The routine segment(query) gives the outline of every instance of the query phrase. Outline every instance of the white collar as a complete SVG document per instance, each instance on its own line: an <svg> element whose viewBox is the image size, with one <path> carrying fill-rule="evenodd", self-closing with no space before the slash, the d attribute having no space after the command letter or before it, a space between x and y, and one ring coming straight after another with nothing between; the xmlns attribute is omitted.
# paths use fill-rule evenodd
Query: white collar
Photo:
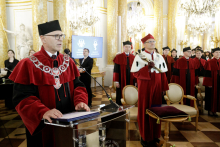
<svg viewBox="0 0 220 147"><path fill-rule="evenodd" d="M52 57L52 55L56 55L57 57L57 52L54 54L51 53L45 50L50 57Z"/></svg>

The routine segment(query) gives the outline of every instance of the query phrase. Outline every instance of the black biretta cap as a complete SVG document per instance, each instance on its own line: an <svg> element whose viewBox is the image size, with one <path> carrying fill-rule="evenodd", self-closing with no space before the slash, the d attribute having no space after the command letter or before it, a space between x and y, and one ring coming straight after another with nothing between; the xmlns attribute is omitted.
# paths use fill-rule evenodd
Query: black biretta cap
<svg viewBox="0 0 220 147"><path fill-rule="evenodd" d="M166 47L161 48L164 50L167 49L171 50L170 49L168 46Z"/></svg>
<svg viewBox="0 0 220 147"><path fill-rule="evenodd" d="M189 50L191 50L191 48L189 47L185 47L184 49L183 47L183 52L185 52Z"/></svg>
<svg viewBox="0 0 220 147"><path fill-rule="evenodd" d="M54 20L54 21L47 22L42 24L39 24L38 27L39 35L44 35L54 31L62 31L58 20Z"/></svg>
<svg viewBox="0 0 220 147"><path fill-rule="evenodd" d="M123 41L123 46L128 45L132 45L132 42L128 41L124 42Z"/></svg>
<svg viewBox="0 0 220 147"><path fill-rule="evenodd" d="M212 48L212 53L214 53L216 51L220 51L220 48L218 47L213 49Z"/></svg>

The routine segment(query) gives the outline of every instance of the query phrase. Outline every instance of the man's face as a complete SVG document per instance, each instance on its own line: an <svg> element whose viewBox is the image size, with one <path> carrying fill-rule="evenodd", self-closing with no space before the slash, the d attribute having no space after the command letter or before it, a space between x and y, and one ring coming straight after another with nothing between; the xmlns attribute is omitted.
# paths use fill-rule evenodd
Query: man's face
<svg viewBox="0 0 220 147"><path fill-rule="evenodd" d="M43 43L43 45L47 51L51 52L53 53L61 50L62 48L63 38L59 36L56 38L54 37L56 36L45 36L48 35L60 35L64 34L60 31L55 31L51 32L47 34L41 36L41 39Z"/></svg>
<svg viewBox="0 0 220 147"><path fill-rule="evenodd" d="M199 59L200 59L202 55L201 51L197 51L196 53L196 57Z"/></svg>
<svg viewBox="0 0 220 147"><path fill-rule="evenodd" d="M84 57L87 57L89 54L88 50L86 49L84 49L83 52Z"/></svg>
<svg viewBox="0 0 220 147"><path fill-rule="evenodd" d="M144 49L154 50L156 41L153 39L149 39L142 45L146 48Z"/></svg>
<svg viewBox="0 0 220 147"><path fill-rule="evenodd" d="M216 58L220 58L220 51L215 51L213 54L214 57Z"/></svg>
<svg viewBox="0 0 220 147"><path fill-rule="evenodd" d="M123 48L124 48L124 52L129 53L130 53L131 49L131 45L124 45Z"/></svg>
<svg viewBox="0 0 220 147"><path fill-rule="evenodd" d="M191 57L191 50L190 50L183 52L184 56L187 57Z"/></svg>
<svg viewBox="0 0 220 147"><path fill-rule="evenodd" d="M163 52L163 53L166 57L169 53L169 49L165 49Z"/></svg>

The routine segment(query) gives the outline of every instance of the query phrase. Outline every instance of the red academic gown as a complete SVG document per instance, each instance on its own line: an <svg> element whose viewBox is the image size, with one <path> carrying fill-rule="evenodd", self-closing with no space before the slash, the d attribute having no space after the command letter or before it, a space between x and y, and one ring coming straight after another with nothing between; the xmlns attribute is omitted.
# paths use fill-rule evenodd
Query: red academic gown
<svg viewBox="0 0 220 147"><path fill-rule="evenodd" d="M208 60L205 65L204 70L205 68L205 73L204 78L203 85L206 86L205 91L205 97L206 95L205 102L205 108L206 110L214 112L214 113L219 112L220 112L220 59L218 60L215 58ZM213 88L208 88L211 86Z"/></svg>
<svg viewBox="0 0 220 147"><path fill-rule="evenodd" d="M162 55L167 65L168 71L166 73L167 79L169 84L171 79L172 73L172 69L173 63L175 63L174 57L173 59L171 56L167 55L167 57L164 56L166 55Z"/></svg>
<svg viewBox="0 0 220 147"><path fill-rule="evenodd" d="M42 136L40 136L42 143L44 147L55 147L54 138L54 132L53 127L48 125L43 128L39 129L40 124L43 117L44 113L51 109L56 108L56 104L60 101L62 101L63 97L67 99L66 95L69 95L68 99L70 99L71 106L73 111L77 104L81 102L88 103L88 96L85 87L75 87L75 81L79 78L79 73L77 68L74 62L68 56L65 61L69 60L69 65L67 69L60 75L60 83L62 86L59 90L59 94L61 89L64 94L59 96L57 89L56 91L54 87L55 83L54 77L51 74L47 73L36 67L32 61L28 58L21 60L17 65L9 78L15 82L14 91L15 91L13 99L13 102L17 104L15 108L21 117L26 127L32 136L33 135L42 133ZM54 67L54 61L46 52L42 46L41 50L33 55L40 61L40 62L46 66L50 67ZM59 66L63 64L64 60L64 55L58 53L56 60ZM37 88L37 92L30 93L35 90L33 89L28 90L20 92L16 87L23 87L27 89L34 86ZM67 82L69 86L69 91L65 86ZM62 66L61 69L65 69Z"/></svg>
<svg viewBox="0 0 220 147"><path fill-rule="evenodd" d="M196 67L197 71L196 71L199 77L200 76L204 76L204 68L206 61L207 60L201 59L203 58L199 59L196 57L192 59L194 60Z"/></svg>
<svg viewBox="0 0 220 147"><path fill-rule="evenodd" d="M129 56L128 56L124 53L123 53L116 55L116 56L113 61L115 63L114 67L113 80L115 82L119 82L120 86L120 88L116 88L116 100L117 104L121 105L122 92L123 88L127 85L134 85L135 83L135 79L133 75L133 74L130 73L130 70L134 60L135 56L133 54L129 54Z"/></svg>
<svg viewBox="0 0 220 147"><path fill-rule="evenodd" d="M171 83L176 83L180 85L183 88L185 96L186 95L190 95L195 96L195 85L199 84L198 83L198 77L195 72L196 70L195 61L191 58L188 59L188 60L184 57L183 57L179 59L174 63L173 70L173 74L171 78ZM184 99L184 103L188 105L194 106L194 102L189 100Z"/></svg>
<svg viewBox="0 0 220 147"><path fill-rule="evenodd" d="M144 141L151 141L155 138L160 138L161 132L161 125L156 123L156 119L151 118L149 115L146 115L146 109L151 108L152 105L161 105L162 103L162 92L165 91L169 90L167 79L165 73L161 73L151 72L148 69L148 65L146 65L146 66L142 68L137 72L134 73L134 77L137 78L138 88L138 117L137 117L139 129L140 134ZM153 55L152 54L152 59L155 60L153 59ZM150 53L146 51L146 52L150 54Z"/></svg>

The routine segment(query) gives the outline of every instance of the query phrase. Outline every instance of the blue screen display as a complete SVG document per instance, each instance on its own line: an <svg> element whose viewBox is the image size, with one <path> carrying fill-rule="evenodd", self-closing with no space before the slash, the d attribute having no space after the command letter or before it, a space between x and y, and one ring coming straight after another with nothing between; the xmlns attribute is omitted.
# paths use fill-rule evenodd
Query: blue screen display
<svg viewBox="0 0 220 147"><path fill-rule="evenodd" d="M92 58L102 58L103 41L103 37L98 37L84 36L80 36L72 35L72 57L76 59L83 58L84 58L83 54L83 50L84 48L88 48L89 50L89 56Z"/></svg>

